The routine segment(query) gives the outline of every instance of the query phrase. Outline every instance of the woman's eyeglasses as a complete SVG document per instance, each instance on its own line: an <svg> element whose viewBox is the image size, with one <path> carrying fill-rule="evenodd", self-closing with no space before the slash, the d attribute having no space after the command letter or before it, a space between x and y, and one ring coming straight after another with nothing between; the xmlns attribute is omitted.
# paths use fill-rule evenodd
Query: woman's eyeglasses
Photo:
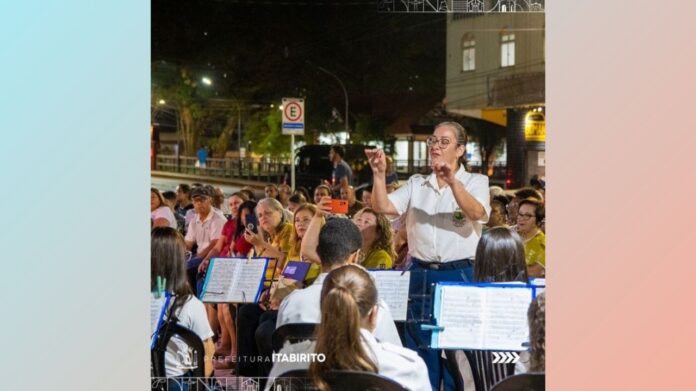
<svg viewBox="0 0 696 391"><path fill-rule="evenodd" d="M535 216L532 214L524 214L518 213L517 217L518 217L519 220L527 220L532 218Z"/></svg>
<svg viewBox="0 0 696 391"><path fill-rule="evenodd" d="M442 149L446 149L452 142L450 139L446 138L437 139L437 137L435 136L430 136L426 139L426 143L428 147L436 146L439 144L440 148Z"/></svg>

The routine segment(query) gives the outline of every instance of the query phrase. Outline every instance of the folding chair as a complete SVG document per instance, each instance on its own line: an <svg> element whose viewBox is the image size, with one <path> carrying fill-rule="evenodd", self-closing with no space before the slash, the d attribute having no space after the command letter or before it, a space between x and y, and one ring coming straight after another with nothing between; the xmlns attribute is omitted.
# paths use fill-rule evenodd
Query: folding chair
<svg viewBox="0 0 696 391"><path fill-rule="evenodd" d="M277 353L281 350L286 341L293 343L299 342L305 340L313 340L316 338L314 334L316 325L315 323L292 323L290 324L286 324L276 329L272 336L272 341L273 351Z"/></svg>

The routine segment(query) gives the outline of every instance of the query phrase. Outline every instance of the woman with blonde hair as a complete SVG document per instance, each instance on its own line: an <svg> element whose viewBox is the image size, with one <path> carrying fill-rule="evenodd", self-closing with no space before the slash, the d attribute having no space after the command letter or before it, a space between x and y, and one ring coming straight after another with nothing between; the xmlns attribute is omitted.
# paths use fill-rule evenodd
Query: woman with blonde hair
<svg viewBox="0 0 696 391"><path fill-rule="evenodd" d="M321 322L316 328L317 341L306 341L294 344L286 344L279 354L313 353L324 359L311 362L297 362L293 363L279 362L275 364L269 376L269 386L273 383L272 379L290 370L309 368L310 376L321 391L330 389L324 377L327 371L336 370L350 370L376 373L393 380L410 390L431 390L426 365L416 352L390 343L378 342L372 333L376 326L378 306L378 294L374 281L365 269L356 265L346 265L330 272L323 283L321 294Z"/></svg>

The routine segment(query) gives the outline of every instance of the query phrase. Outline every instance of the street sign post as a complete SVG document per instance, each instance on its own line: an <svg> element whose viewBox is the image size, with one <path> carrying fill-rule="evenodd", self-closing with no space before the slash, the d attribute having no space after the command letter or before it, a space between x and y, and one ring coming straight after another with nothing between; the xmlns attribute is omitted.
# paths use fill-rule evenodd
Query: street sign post
<svg viewBox="0 0 696 391"><path fill-rule="evenodd" d="M296 98L283 98L282 101L283 112L282 119L282 134L291 136L291 186L294 191L295 188L295 164L294 153L295 135L304 135L304 99Z"/></svg>

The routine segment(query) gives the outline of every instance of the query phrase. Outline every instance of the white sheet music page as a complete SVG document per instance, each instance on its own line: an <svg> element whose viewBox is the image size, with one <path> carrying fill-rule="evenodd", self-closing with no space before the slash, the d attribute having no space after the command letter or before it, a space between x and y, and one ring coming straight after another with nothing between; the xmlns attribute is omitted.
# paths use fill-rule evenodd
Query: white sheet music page
<svg viewBox="0 0 696 391"><path fill-rule="evenodd" d="M441 348L452 347L466 347L472 349L481 349L484 342L483 310L485 301L485 290L479 288L460 286L443 286L441 292L441 316L438 324L445 328L439 333L438 344Z"/></svg>
<svg viewBox="0 0 696 391"><path fill-rule="evenodd" d="M374 278L378 293L379 298L385 301L389 308L392 316L395 321L405 321L407 316L408 298L410 278L410 272L405 272L402 276L402 271L388 271L369 271Z"/></svg>
<svg viewBox="0 0 696 391"><path fill-rule="evenodd" d="M443 286L441 293L441 309L439 325L445 328L439 332L438 345L442 348L458 348L478 350L516 351L527 350L522 345L528 338L527 310L531 301L531 290L526 288L481 287L464 286Z"/></svg>
<svg viewBox="0 0 696 391"><path fill-rule="evenodd" d="M150 312L151 327L151 331L150 335L154 335L156 329L159 321L162 310L166 300L164 295L161 295L160 298L156 298L155 294L151 293Z"/></svg>
<svg viewBox="0 0 696 391"><path fill-rule="evenodd" d="M241 262L242 265L238 273L234 282L233 288L228 296L228 301L238 303L250 303L254 301L264 278L265 278L266 266L266 259L256 259L246 260L246 259Z"/></svg>
<svg viewBox="0 0 696 391"><path fill-rule="evenodd" d="M232 259L217 258L212 261L212 264L208 271L208 279L202 299L203 302L228 302L227 297L240 267L240 263Z"/></svg>
<svg viewBox="0 0 696 391"><path fill-rule="evenodd" d="M527 342L529 335L527 313L531 300L531 289L501 288L487 288L487 301L484 313L486 326L484 340L485 348L506 351L519 351L527 349L522 347L522 343Z"/></svg>
<svg viewBox="0 0 696 391"><path fill-rule="evenodd" d="M216 258L208 272L209 274L202 301L218 303L222 302L237 303L251 303L255 300L265 274L266 268L266 258L254 258L250 259L242 258Z"/></svg>

